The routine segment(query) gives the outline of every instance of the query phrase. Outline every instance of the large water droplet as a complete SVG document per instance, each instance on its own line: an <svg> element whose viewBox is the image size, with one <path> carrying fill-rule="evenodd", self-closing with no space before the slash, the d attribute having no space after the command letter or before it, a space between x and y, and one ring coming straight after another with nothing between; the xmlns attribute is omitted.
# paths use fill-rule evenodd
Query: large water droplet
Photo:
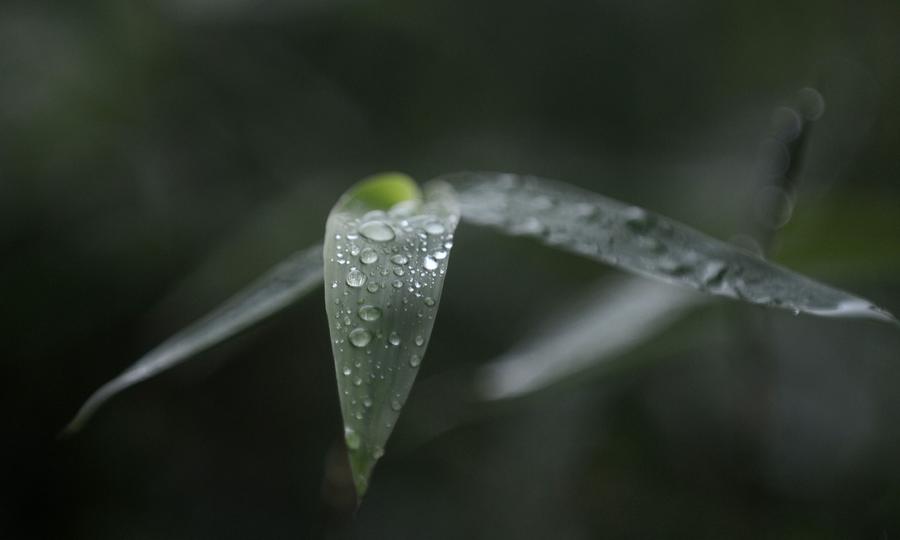
<svg viewBox="0 0 900 540"><path fill-rule="evenodd" d="M360 261L364 264L370 264L375 263L378 259L378 254L374 249L370 248L364 248L360 253Z"/></svg>
<svg viewBox="0 0 900 540"><path fill-rule="evenodd" d="M362 328L356 328L350 332L349 336L349 340L352 345L359 348L364 347L370 343L372 336L370 332Z"/></svg>
<svg viewBox="0 0 900 540"><path fill-rule="evenodd" d="M438 262L434 258L430 256L426 256L423 263L423 267L427 270L435 270L438 266Z"/></svg>
<svg viewBox="0 0 900 540"><path fill-rule="evenodd" d="M381 309L375 306L369 305L363 305L358 309L358 314L361 319L365 321L375 321L380 318L382 313Z"/></svg>
<svg viewBox="0 0 900 540"><path fill-rule="evenodd" d="M357 288L363 286L366 282L367 278L365 274L360 271L356 268L351 268L347 275L346 279L346 283L351 287Z"/></svg>
<svg viewBox="0 0 900 540"><path fill-rule="evenodd" d="M362 224L359 228L359 233L368 239L377 242L386 242L395 239L395 234L393 230L389 225L382 221L374 220Z"/></svg>
<svg viewBox="0 0 900 540"><path fill-rule="evenodd" d="M433 221L424 225L424 229L428 234L435 235L444 234L445 230L444 226L440 223L435 221Z"/></svg>

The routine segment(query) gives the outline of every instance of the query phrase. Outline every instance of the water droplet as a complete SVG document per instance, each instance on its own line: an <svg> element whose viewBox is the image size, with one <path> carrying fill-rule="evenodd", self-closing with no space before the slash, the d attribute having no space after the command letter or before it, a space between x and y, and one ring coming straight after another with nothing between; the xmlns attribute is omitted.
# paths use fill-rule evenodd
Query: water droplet
<svg viewBox="0 0 900 540"><path fill-rule="evenodd" d="M363 420L364 416L362 412L360 411L354 415L357 420Z"/></svg>
<svg viewBox="0 0 900 540"><path fill-rule="evenodd" d="M374 249L370 248L364 248L360 253L360 261L364 264L370 264L375 263L378 259L378 254Z"/></svg>
<svg viewBox="0 0 900 540"><path fill-rule="evenodd" d="M421 335L417 335L414 340L416 345L418 346L422 346L424 342L424 340L422 336Z"/></svg>
<svg viewBox="0 0 900 540"><path fill-rule="evenodd" d="M361 386L363 381L362 378L357 377L353 382L354 386L358 386L357 387Z"/></svg>
<svg viewBox="0 0 900 540"><path fill-rule="evenodd" d="M361 440L358 434L351 428L345 426L345 441L348 448L352 450L355 450L359 448L361 443Z"/></svg>
<svg viewBox="0 0 900 540"><path fill-rule="evenodd" d="M398 279L392 282L392 286L397 289L401 288L403 285L402 281Z"/></svg>
<svg viewBox="0 0 900 540"><path fill-rule="evenodd" d="M379 287L377 283L373 281L374 282L369 282L369 283L366 288L370 293L374 293L378 291Z"/></svg>
<svg viewBox="0 0 900 540"><path fill-rule="evenodd" d="M720 261L714 260L707 263L704 267L701 274L701 280L704 285L709 286L713 285L721 281L724 276L727 269L727 265Z"/></svg>
<svg viewBox="0 0 900 540"><path fill-rule="evenodd" d="M372 336L370 332L362 328L356 328L350 332L349 337L349 342L356 347L360 348L364 347L370 343Z"/></svg>
<svg viewBox="0 0 900 540"><path fill-rule="evenodd" d="M401 340L400 339L399 335L395 332L391 332L388 338L388 342L392 345L396 346L400 345Z"/></svg>
<svg viewBox="0 0 900 540"><path fill-rule="evenodd" d="M364 407L369 408L372 406L373 402L371 398L367 397L366 396L363 400L363 403Z"/></svg>
<svg viewBox="0 0 900 540"><path fill-rule="evenodd" d="M375 306L369 305L364 305L359 308L358 312L358 316L365 321L375 321L379 319L382 313L381 309Z"/></svg>
<svg viewBox="0 0 900 540"><path fill-rule="evenodd" d="M379 446L375 446L373 449L372 453L372 457L377 460L384 456L384 449Z"/></svg>
<svg viewBox="0 0 900 540"><path fill-rule="evenodd" d="M438 262L434 258L430 256L426 256L423 263L423 267L427 270L435 270L438 266Z"/></svg>
<svg viewBox="0 0 900 540"><path fill-rule="evenodd" d="M402 407L402 404L399 399L393 399L391 402L391 406L392 410L396 411L400 411Z"/></svg>
<svg viewBox="0 0 900 540"><path fill-rule="evenodd" d="M625 220L626 225L632 229L638 231L644 231L650 226L650 218L647 212L642 208L631 206L622 211L622 214Z"/></svg>
<svg viewBox="0 0 900 540"><path fill-rule="evenodd" d="M444 227L441 223L434 221L424 224L424 229L428 234L433 235L437 235L442 234L446 231Z"/></svg>
<svg viewBox="0 0 900 540"><path fill-rule="evenodd" d="M348 376L351 375L352 371L350 367L347 367L343 368L342 372L344 376Z"/></svg>
<svg viewBox="0 0 900 540"><path fill-rule="evenodd" d="M433 307L435 304L435 302L433 298L429 297L425 297L424 302L426 306Z"/></svg>
<svg viewBox="0 0 900 540"><path fill-rule="evenodd" d="M395 234L392 228L386 223L382 221L374 220L362 224L359 228L359 233L368 239L377 242L386 242L395 239Z"/></svg>
<svg viewBox="0 0 900 540"><path fill-rule="evenodd" d="M395 267L394 266L393 273L397 276L402 276L406 273L405 272L403 268L399 266Z"/></svg>
<svg viewBox="0 0 900 540"><path fill-rule="evenodd" d="M407 264L408 260L408 259L405 255L401 254L396 254L390 257L391 262L397 265L403 265Z"/></svg>
<svg viewBox="0 0 900 540"><path fill-rule="evenodd" d="M346 283L351 287L357 288L362 286L366 283L367 279L366 275L354 267L355 268L351 268L347 275L346 279Z"/></svg>
<svg viewBox="0 0 900 540"><path fill-rule="evenodd" d="M414 354L410 356L409 364L411 367L416 368L420 365L421 361L421 359L418 355Z"/></svg>

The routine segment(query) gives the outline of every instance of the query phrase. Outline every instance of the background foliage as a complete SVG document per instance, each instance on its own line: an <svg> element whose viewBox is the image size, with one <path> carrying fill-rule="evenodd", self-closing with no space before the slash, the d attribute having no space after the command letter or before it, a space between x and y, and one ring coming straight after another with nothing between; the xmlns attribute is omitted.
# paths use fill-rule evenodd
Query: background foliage
<svg viewBox="0 0 900 540"><path fill-rule="evenodd" d="M349 184L376 171L401 169L422 180L460 168L527 172L560 179L656 210L725 239L756 230L757 156L773 110L808 85L826 98L827 113L813 127L793 219L778 235L772 258L900 312L900 160L900 4L886 1L763 1L738 5L694 2L437 2L188 0L63 2L10 0L0 5L0 316L4 333L0 381L6 418L0 478L0 535L4 538L576 538L611 537L760 538L892 538L900 534L900 334L884 324L808 319L720 301L695 311L661 335L615 360L614 369L501 406L472 403L453 381L511 348L598 283L612 283L621 273L462 225L429 353L386 456L356 520L343 451L332 361L321 295L310 296L284 315L199 359L117 398L78 438L56 442L57 433L90 391L293 250L321 241L328 210ZM443 411L460 409L465 422L444 423Z"/></svg>

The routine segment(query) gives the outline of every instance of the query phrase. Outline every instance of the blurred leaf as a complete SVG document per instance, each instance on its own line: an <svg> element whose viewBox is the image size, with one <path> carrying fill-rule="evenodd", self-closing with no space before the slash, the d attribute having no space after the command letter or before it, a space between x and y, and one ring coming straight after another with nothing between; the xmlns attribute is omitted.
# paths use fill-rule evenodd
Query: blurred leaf
<svg viewBox="0 0 900 540"><path fill-rule="evenodd" d="M587 294L587 300L551 318L552 322L523 345L482 367L476 377L476 383L481 397L487 401L517 397L537 391L595 368L618 357L658 334L678 320L688 311L706 301L706 297L686 290L648 282L641 278L630 277L607 283Z"/></svg>
<svg viewBox="0 0 900 540"><path fill-rule="evenodd" d="M460 217L455 196L448 184L436 181L427 185L424 198L413 180L401 174L382 174L363 181L345 194L332 211L327 221L325 247L325 296L347 446L358 500L365 494L373 467L380 457L411 389L429 341L441 293L454 231Z"/></svg>
<svg viewBox="0 0 900 540"><path fill-rule="evenodd" d="M77 432L101 405L116 394L133 385L166 370L227 339L287 307L315 288L322 281L322 246L315 246L298 252L276 266L247 288L230 299L214 311L167 340L149 352L119 376L104 385L91 395L65 429L64 433Z"/></svg>
<svg viewBox="0 0 900 540"><path fill-rule="evenodd" d="M534 237L549 245L619 267L634 273L669 283L685 285L710 294L728 297L762 305L823 316L872 318L897 323L896 319L889 313L864 299L806 278L734 246L715 239L686 226L638 207L629 205L556 181L498 173L475 173L456 173L443 177L458 189L463 218L477 224L491 226L510 234Z"/></svg>

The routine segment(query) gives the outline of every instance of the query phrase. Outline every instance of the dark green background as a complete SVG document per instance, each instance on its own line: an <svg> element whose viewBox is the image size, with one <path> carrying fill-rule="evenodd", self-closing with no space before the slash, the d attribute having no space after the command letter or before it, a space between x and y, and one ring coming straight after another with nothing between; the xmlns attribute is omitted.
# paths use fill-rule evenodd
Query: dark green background
<svg viewBox="0 0 900 540"><path fill-rule="evenodd" d="M812 128L793 220L778 235L772 258L900 311L900 3L895 1L589 2L290 0L6 1L0 4L0 366L4 418L0 448L0 537L69 539L468 538L898 538L900 528L900 331L879 323L795 317L719 300L591 376L500 407L470 403L468 394L446 383L505 352L598 283L622 277L614 270L465 225L459 229L437 324L421 376L356 520L340 442L339 411L321 294L314 294L259 328L117 398L76 438L57 442L56 434L93 389L290 252L321 240L328 209L358 178L383 170L401 170L421 179L466 168L532 173L564 180L659 211L722 238L758 229L751 219L760 181L756 157L775 106L791 104L797 90L812 85L826 98L827 111ZM443 430L443 413L463 408L466 421Z"/></svg>

